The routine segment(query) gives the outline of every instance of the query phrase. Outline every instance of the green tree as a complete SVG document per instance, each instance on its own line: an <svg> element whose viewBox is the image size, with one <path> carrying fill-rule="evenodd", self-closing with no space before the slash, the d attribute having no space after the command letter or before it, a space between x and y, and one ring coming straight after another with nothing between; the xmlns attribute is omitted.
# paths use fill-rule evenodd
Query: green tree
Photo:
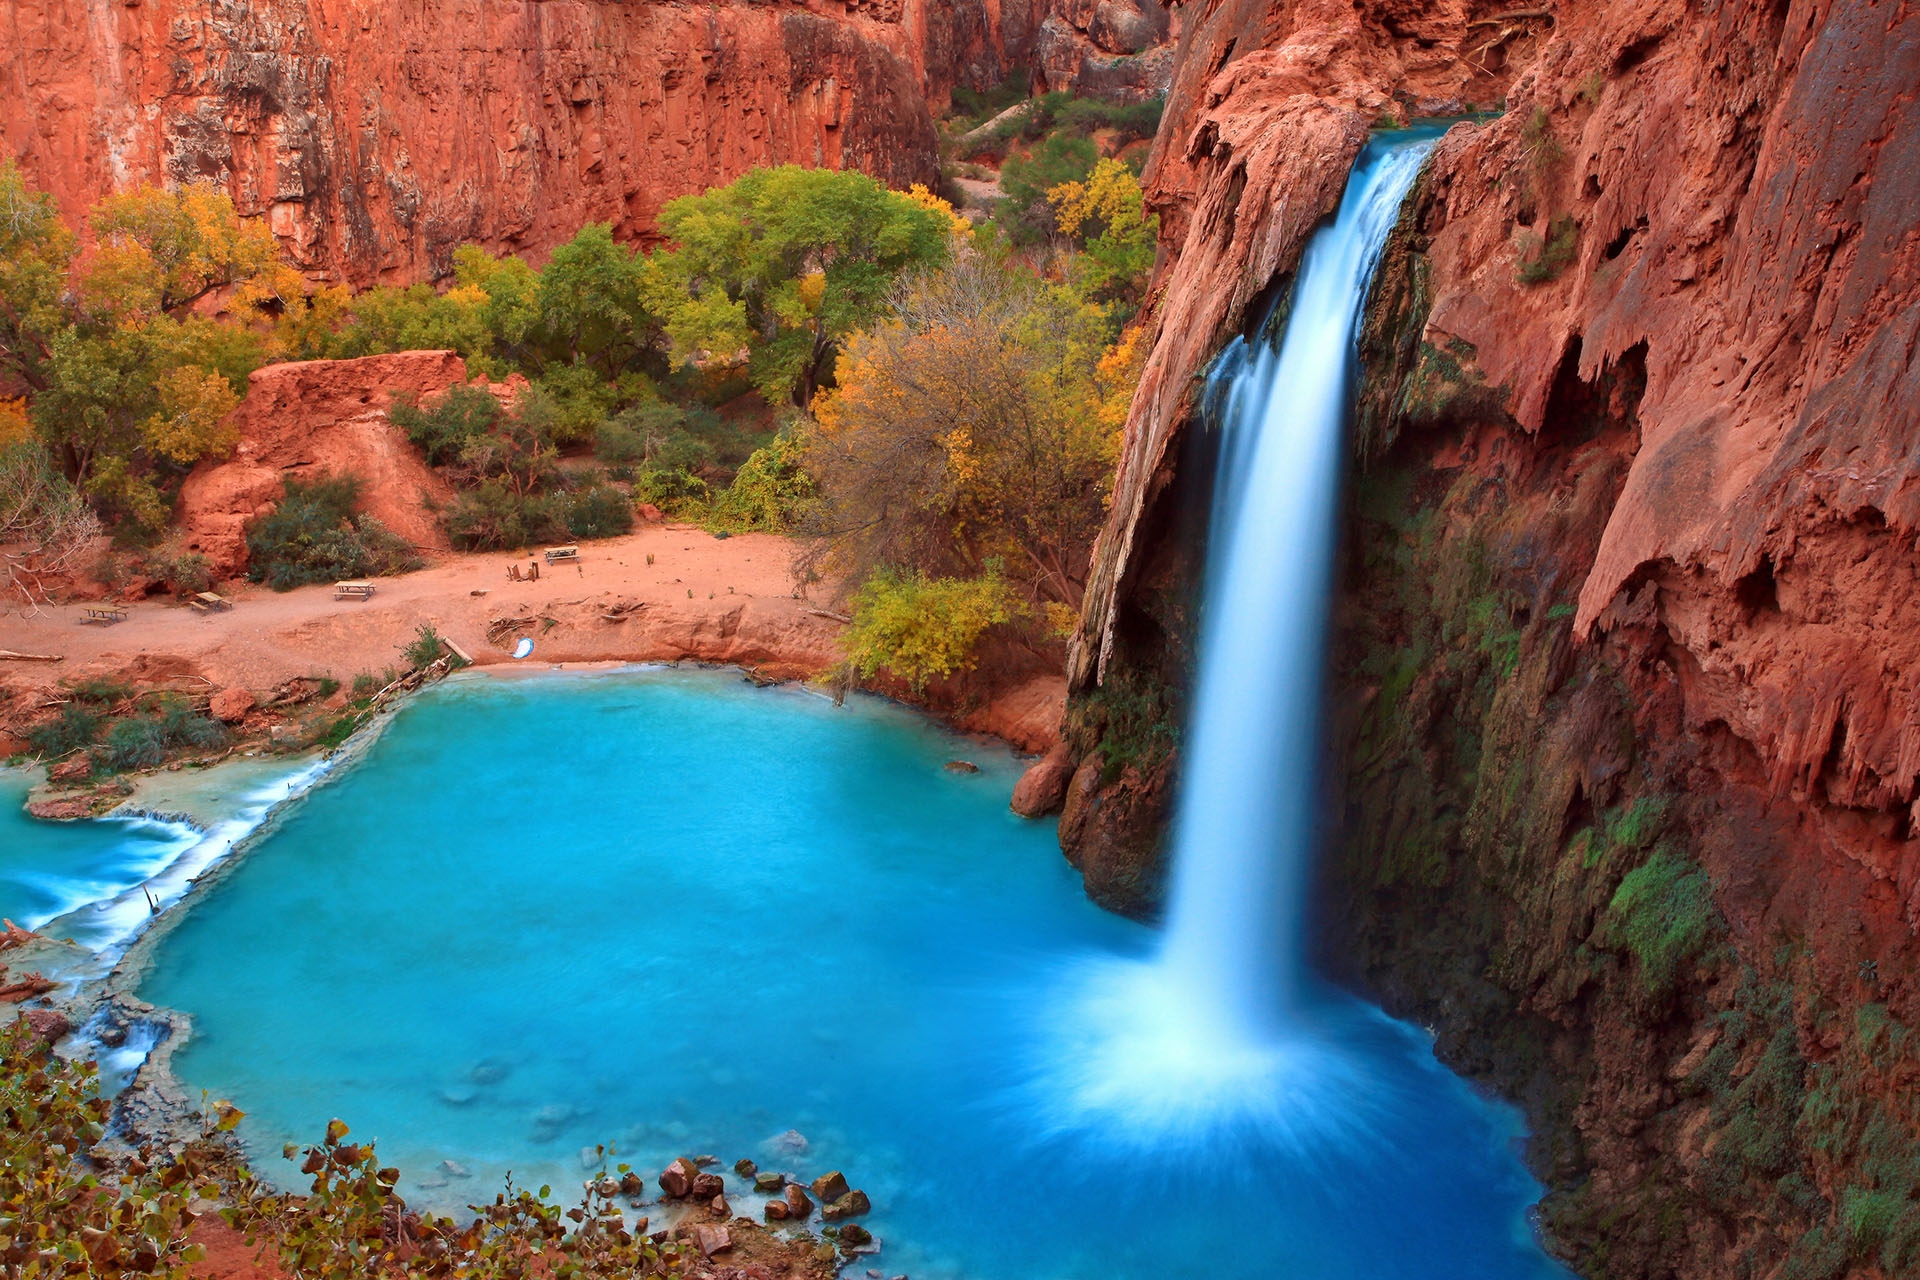
<svg viewBox="0 0 1920 1280"><path fill-rule="evenodd" d="M871 678L884 667L920 691L929 680L971 668L978 642L989 626L1008 621L1025 608L1003 578L997 560L979 578L939 578L882 569L869 578L851 599L853 622L846 635L848 667L863 678Z"/></svg>
<svg viewBox="0 0 1920 1280"><path fill-rule="evenodd" d="M1100 158L1098 149L1090 139L1068 132L1056 132L1044 139L1028 156L1012 156L1002 168L1000 182L1013 214L1011 236L1018 242L1032 243L1056 229L1047 193L1064 184L1085 181Z"/></svg>
<svg viewBox="0 0 1920 1280"><path fill-rule="evenodd" d="M542 346L550 360L576 365L591 364L607 381L620 372L634 356L651 344L654 326L641 301L642 261L632 249L614 243L609 224L597 223L585 226L571 240L557 247L538 277L534 297Z"/></svg>
<svg viewBox="0 0 1920 1280"><path fill-rule="evenodd" d="M831 375L835 353L846 336L879 318L894 280L911 267L941 264L949 255L951 219L859 173L784 167L752 171L729 186L668 202L659 220L670 246L652 254L643 277L648 308L661 317L676 365L734 363L744 358L749 377L771 402L788 398L804 407Z"/></svg>
<svg viewBox="0 0 1920 1280"><path fill-rule="evenodd" d="M44 364L50 358L53 339L68 321L62 298L74 249L74 235L60 220L50 195L30 189L12 158L0 159L0 374L13 374L35 391L45 386Z"/></svg>

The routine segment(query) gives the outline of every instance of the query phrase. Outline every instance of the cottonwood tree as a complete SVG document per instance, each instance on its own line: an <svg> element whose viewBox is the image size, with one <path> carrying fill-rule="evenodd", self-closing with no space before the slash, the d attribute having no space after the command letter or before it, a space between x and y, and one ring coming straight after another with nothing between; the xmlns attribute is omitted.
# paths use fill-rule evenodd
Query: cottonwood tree
<svg viewBox="0 0 1920 1280"><path fill-rule="evenodd" d="M643 289L647 307L660 318L676 364L740 364L770 403L789 399L804 408L831 375L837 351L847 336L881 317L896 279L911 269L940 265L949 258L953 221L949 214L853 171L806 170L792 165L753 171L726 187L668 202L659 220L669 244L647 259Z"/></svg>
<svg viewBox="0 0 1920 1280"><path fill-rule="evenodd" d="M820 397L805 461L822 494L812 520L814 563L859 582L881 568L937 575L979 575L991 559L1001 559L1036 599L1078 607L1093 539L1102 521L1126 403L1137 374L1138 357L1131 337L1114 346L1106 312L1030 275L971 253L946 269L915 274L895 292L891 316L850 341L837 389Z"/></svg>

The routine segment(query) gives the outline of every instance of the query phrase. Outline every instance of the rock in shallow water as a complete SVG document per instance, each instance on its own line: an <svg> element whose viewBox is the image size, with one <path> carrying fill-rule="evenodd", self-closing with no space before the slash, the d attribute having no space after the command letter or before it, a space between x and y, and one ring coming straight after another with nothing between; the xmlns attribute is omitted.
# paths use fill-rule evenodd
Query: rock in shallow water
<svg viewBox="0 0 1920 1280"><path fill-rule="evenodd" d="M822 1217L826 1220L832 1222L866 1214L871 1210L870 1202L865 1192L855 1189L837 1198L822 1208Z"/></svg>
<svg viewBox="0 0 1920 1280"><path fill-rule="evenodd" d="M681 1157L675 1159L660 1175L658 1181L663 1193L667 1198L676 1199L684 1198L692 1191L695 1179L701 1175L695 1165L688 1158Z"/></svg>
<svg viewBox="0 0 1920 1280"><path fill-rule="evenodd" d="M848 1193L849 1186L842 1172L836 1170L822 1175L813 1180L811 1187L813 1194L825 1203L829 1203Z"/></svg>
<svg viewBox="0 0 1920 1280"><path fill-rule="evenodd" d="M788 1184L783 1193L783 1199L787 1212L782 1216L795 1220L805 1220L811 1216L814 1206L804 1190L798 1184Z"/></svg>

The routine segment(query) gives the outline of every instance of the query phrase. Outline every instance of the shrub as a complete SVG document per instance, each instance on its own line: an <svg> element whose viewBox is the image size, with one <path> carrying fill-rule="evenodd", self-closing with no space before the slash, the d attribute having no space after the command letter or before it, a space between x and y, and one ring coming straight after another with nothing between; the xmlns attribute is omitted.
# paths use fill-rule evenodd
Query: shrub
<svg viewBox="0 0 1920 1280"><path fill-rule="evenodd" d="M352 476L322 476L305 483L290 478L286 482L286 495L278 506L249 529L247 542L250 558L249 577L282 591L310 583L402 572L419 567L421 562L409 543L389 531L374 517L354 514L360 483Z"/></svg>
<svg viewBox="0 0 1920 1280"><path fill-rule="evenodd" d="M594 440L597 428L605 421L614 404L616 391L597 370L583 364L560 364L549 368L521 398L517 406L518 415L557 444L564 446Z"/></svg>
<svg viewBox="0 0 1920 1280"><path fill-rule="evenodd" d="M1644 981L1651 990L1662 991L1671 988L1680 967L1704 951L1716 917L1710 880L1700 867L1663 846L1622 880L1609 905L1609 930L1615 940L1626 945L1639 963Z"/></svg>
<svg viewBox="0 0 1920 1280"><path fill-rule="evenodd" d="M1016 214L1012 232L1016 240L1036 238L1053 230L1052 211L1046 200L1048 192L1064 184L1085 181L1101 157L1091 140L1068 133L1052 134L1028 156L1010 158L1002 169L1001 184Z"/></svg>
<svg viewBox="0 0 1920 1280"><path fill-rule="evenodd" d="M417 629L415 639L402 647L402 655L414 669L428 667L441 656L443 641L431 623L421 623Z"/></svg>
<svg viewBox="0 0 1920 1280"><path fill-rule="evenodd" d="M570 537L564 519L563 498L534 493L517 493L502 480L493 479L458 494L441 519L443 526L454 546L467 550L494 550L523 548L541 541L553 541Z"/></svg>
<svg viewBox="0 0 1920 1280"><path fill-rule="evenodd" d="M629 532L633 525L633 508L627 497L610 486L597 484L565 498L565 522L570 536L577 539L590 539L610 537Z"/></svg>
<svg viewBox="0 0 1920 1280"><path fill-rule="evenodd" d="M101 763L114 770L151 768L163 763L172 752L179 750L207 750L224 744L229 735L223 726L193 710L188 702L178 697L163 697L145 714L116 722L108 732Z"/></svg>
<svg viewBox="0 0 1920 1280"><path fill-rule="evenodd" d="M43 757L63 756L93 743L99 734L103 717L76 698L65 704L53 720L31 728L26 735L28 745L34 754Z"/></svg>
<svg viewBox="0 0 1920 1280"><path fill-rule="evenodd" d="M142 566L143 572L165 584L168 590L176 596L186 596L210 590L213 584L211 569L206 557L199 552L188 552L176 555L157 552L148 556Z"/></svg>
<svg viewBox="0 0 1920 1280"><path fill-rule="evenodd" d="M1515 272L1522 284L1535 285L1556 279L1577 256L1580 226L1570 213L1553 219L1544 240L1538 233L1528 232L1521 235L1519 262Z"/></svg>
<svg viewBox="0 0 1920 1280"><path fill-rule="evenodd" d="M870 577L852 597L853 622L847 634L848 666L863 678L872 678L883 666L919 691L930 679L972 668L976 645L988 626L1007 621L1023 608L1004 579L999 562L990 562L987 573L975 579L939 578L883 570Z"/></svg>
<svg viewBox="0 0 1920 1280"><path fill-rule="evenodd" d="M417 399L397 398L389 412L389 421L402 429L411 443L422 450L429 465L442 465L455 461L468 441L489 431L502 416L501 404L483 387L455 384L428 408L423 408Z"/></svg>
<svg viewBox="0 0 1920 1280"><path fill-rule="evenodd" d="M746 459L730 486L713 499L707 520L711 527L731 532L763 531L778 532L793 528L803 511L815 501L816 489L812 477L801 465L803 450L794 435L784 433Z"/></svg>

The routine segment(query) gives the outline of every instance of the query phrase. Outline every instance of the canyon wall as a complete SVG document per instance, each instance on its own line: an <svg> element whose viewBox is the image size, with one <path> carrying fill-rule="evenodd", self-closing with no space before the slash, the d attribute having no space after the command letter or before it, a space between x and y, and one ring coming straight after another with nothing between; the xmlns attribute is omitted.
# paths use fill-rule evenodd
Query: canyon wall
<svg viewBox="0 0 1920 1280"><path fill-rule="evenodd" d="M1875 1277L1920 1274L1920 981L1920 806L1920 594L1913 589L1920 494L1920 10L1894 3L1594 3L1513 11L1225 2L1190 20L1149 184L1164 226L1155 348L1129 424L1117 495L1074 653L1068 739L1078 757L1062 838L1098 898L1143 913L1155 909L1195 604L1199 541L1177 513L1205 483L1194 379L1220 344L1284 286L1312 220L1331 208L1362 134L1376 117L1446 100L1490 106L1482 75L1498 81L1505 114L1448 133L1410 203L1370 298L1333 701L1346 821L1325 873L1324 959L1345 980L1437 1030L1441 1055L1528 1106L1549 1243L1592 1277Z"/></svg>
<svg viewBox="0 0 1920 1280"><path fill-rule="evenodd" d="M590 221L609 221L622 239L646 239L665 200L729 181L754 164L851 165L899 187L938 176L932 115L958 84L984 88L1029 62L1047 0L714 0L708 4L600 0L19 0L0 11L0 143L74 220L101 194L134 183L212 180L230 191L243 214L264 214L295 262L318 278L406 282L445 275L459 243L540 254Z"/></svg>

